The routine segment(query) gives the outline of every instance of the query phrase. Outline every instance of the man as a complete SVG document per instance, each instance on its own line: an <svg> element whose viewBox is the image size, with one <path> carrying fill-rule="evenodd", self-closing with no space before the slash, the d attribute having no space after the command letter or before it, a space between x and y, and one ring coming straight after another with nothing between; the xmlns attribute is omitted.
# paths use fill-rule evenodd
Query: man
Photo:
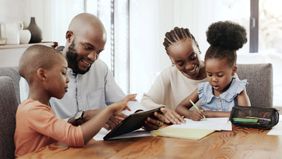
<svg viewBox="0 0 282 159"><path fill-rule="evenodd" d="M99 54L103 51L106 41L106 32L104 27L100 20L96 16L86 13L81 13L73 18L66 33L66 43L64 49L62 51L68 62L69 90L62 99L57 99L53 98L50 103L56 114L62 118L68 118L74 116L76 120L83 117L86 121L100 111L98 110L110 104L121 100L125 95L115 81L110 71L105 63L98 59ZM171 122L164 117L161 113L156 113L155 116L158 120L150 118L147 120L147 124L150 128L155 129L162 125L163 122ZM107 124L108 129L114 127L118 122L124 118L124 115L120 114L110 119ZM162 113L167 112L164 108Z"/></svg>

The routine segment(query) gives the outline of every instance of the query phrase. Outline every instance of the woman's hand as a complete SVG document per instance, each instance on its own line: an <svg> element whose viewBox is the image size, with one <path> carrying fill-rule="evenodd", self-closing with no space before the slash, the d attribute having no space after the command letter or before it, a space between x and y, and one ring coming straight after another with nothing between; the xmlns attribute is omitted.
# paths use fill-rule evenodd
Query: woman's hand
<svg viewBox="0 0 282 159"><path fill-rule="evenodd" d="M147 118L147 120L145 122L144 126L146 130L154 130L158 129L163 126L165 125L174 124L179 124L184 122L184 121L183 117L182 117L173 110L166 108L161 108L160 111L154 113L153 116Z"/></svg>
<svg viewBox="0 0 282 159"><path fill-rule="evenodd" d="M167 124L180 124L184 122L184 118L177 113L175 112L176 111L168 108L161 108L161 113L156 113L155 116L160 120L166 123Z"/></svg>

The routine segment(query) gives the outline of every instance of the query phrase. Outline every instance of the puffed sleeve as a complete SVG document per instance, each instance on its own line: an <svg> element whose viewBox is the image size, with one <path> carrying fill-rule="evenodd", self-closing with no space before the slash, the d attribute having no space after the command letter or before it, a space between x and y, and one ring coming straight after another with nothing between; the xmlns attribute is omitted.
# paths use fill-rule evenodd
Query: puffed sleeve
<svg viewBox="0 0 282 159"><path fill-rule="evenodd" d="M201 104L209 102L212 98L213 97L212 90L212 89L208 82L202 82L204 83L200 83L198 86L198 92L199 100L201 103Z"/></svg>
<svg viewBox="0 0 282 159"><path fill-rule="evenodd" d="M239 80L238 78L234 78L230 87L228 91L222 96L226 101L230 102L234 100L238 95L239 94L244 90L246 89L246 86L248 83L246 79L244 80Z"/></svg>

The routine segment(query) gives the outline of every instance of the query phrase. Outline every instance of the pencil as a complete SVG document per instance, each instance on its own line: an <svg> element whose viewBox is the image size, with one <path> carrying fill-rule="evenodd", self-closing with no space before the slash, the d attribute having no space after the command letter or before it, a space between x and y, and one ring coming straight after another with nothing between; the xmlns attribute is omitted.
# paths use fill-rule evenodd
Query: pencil
<svg viewBox="0 0 282 159"><path fill-rule="evenodd" d="M190 102L195 109L200 113L201 113L201 112L197 105L190 99ZM203 115L204 120L205 118L205 116Z"/></svg>

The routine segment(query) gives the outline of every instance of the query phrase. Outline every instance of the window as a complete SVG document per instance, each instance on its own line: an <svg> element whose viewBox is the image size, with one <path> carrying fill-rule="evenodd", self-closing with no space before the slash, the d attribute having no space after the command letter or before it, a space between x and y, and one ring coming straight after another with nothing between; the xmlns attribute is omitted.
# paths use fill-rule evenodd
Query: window
<svg viewBox="0 0 282 159"><path fill-rule="evenodd" d="M282 92L282 69L281 71L282 65L282 13L281 8L282 2L278 0L259 0L259 28L258 32L259 36L259 44L258 53L270 62L272 63L273 67L273 90L274 95L273 98L274 102L274 106L282 106L282 100L281 96Z"/></svg>
<svg viewBox="0 0 282 159"><path fill-rule="evenodd" d="M250 18L250 27L249 25L250 30L250 34L249 39L250 43L249 47L250 49L250 53L254 53L258 52L258 33L259 27L258 23L259 19L259 9L258 11L259 5L258 0L250 0Z"/></svg>
<svg viewBox="0 0 282 159"><path fill-rule="evenodd" d="M280 98L282 91L282 61L282 13L280 7L282 2L278 0L214 0L210 1L202 0L153 0L120 0L116 1L112 0L63 0L59 1L51 0L52 13L48 14L49 20L48 20L53 28L49 30L53 33L50 39L58 41L62 46L64 43L64 36L67 26L74 15L83 12L88 12L99 16L106 28L107 34L107 42L104 50L100 57L105 61L114 74L117 82L124 92L134 92L141 95L148 90L159 72L172 64L166 54L162 44L165 33L177 26L184 27L188 27L195 37L200 45L202 53L204 54L209 45L206 40L206 31L208 26L212 23L221 20L229 20L237 22L245 27L248 35L248 42L238 52L238 63L257 63L272 62L274 71L274 106L282 106L282 98ZM249 52L257 52L252 54Z"/></svg>
<svg viewBox="0 0 282 159"><path fill-rule="evenodd" d="M101 53L101 59L108 65L114 76L117 82L124 92L129 92L130 88L129 82L130 78L129 74L130 72L129 61L130 63L129 56L129 0L121 0L117 1L111 0L86 0L86 12L88 12L98 16L104 24L107 34L107 41L105 46L105 50Z"/></svg>
<svg viewBox="0 0 282 159"><path fill-rule="evenodd" d="M48 13L49 20L45 23L51 26L49 30L52 34L45 36L45 41L46 39L51 39L55 41L58 41L59 45L64 45L65 41L65 37L63 36L66 32L69 24L72 18L76 15L80 13L85 12L93 14L99 17L105 27L107 34L107 41L104 50L99 57L107 64L109 68L113 73L117 82L124 92L129 92L129 73L130 69L129 64L129 31L129 0L121 0L117 1L111 0L65 0L59 1L53 0L45 6L52 6Z"/></svg>

